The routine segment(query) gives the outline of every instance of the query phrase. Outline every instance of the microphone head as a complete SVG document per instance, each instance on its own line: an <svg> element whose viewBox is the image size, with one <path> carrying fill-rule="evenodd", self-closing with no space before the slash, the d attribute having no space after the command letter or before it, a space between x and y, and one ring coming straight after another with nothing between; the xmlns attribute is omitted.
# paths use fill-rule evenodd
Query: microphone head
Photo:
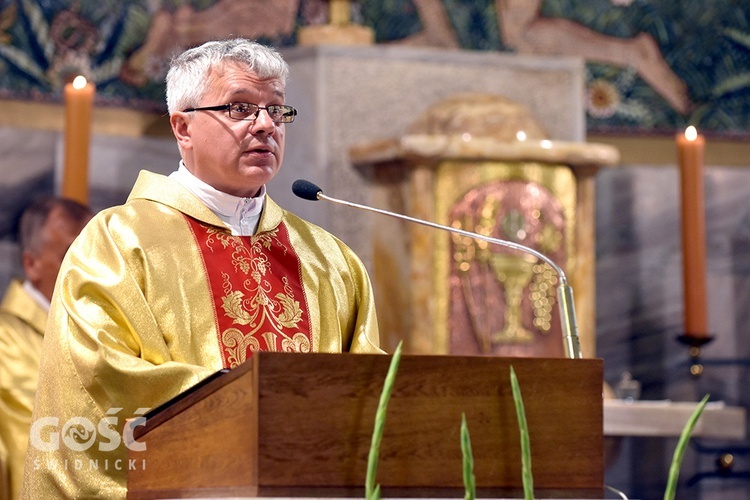
<svg viewBox="0 0 750 500"><path fill-rule="evenodd" d="M322 193L322 189L316 185L311 182L306 180L299 179L293 182L292 189L293 193L297 196L304 199L314 201L318 201L318 194Z"/></svg>

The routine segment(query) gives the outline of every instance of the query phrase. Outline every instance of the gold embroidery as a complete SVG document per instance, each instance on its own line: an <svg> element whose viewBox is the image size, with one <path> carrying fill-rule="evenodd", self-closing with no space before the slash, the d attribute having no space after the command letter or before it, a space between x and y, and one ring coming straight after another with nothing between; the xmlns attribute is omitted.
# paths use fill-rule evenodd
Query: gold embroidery
<svg viewBox="0 0 750 500"><path fill-rule="evenodd" d="M213 252L214 251L212 245L214 242L214 235L221 244L223 248L227 248L230 244L230 240L234 238L225 231L220 230L208 227L206 230L207 234L206 243L206 247Z"/></svg>
<svg viewBox="0 0 750 500"><path fill-rule="evenodd" d="M251 321L250 314L242 307L243 293L238 290L230 292L222 298L222 307L227 315L233 320L233 323L241 325L248 325Z"/></svg>
<svg viewBox="0 0 750 500"><path fill-rule="evenodd" d="M535 240L539 245L543 253L548 254L558 251L562 245L563 235L561 230L560 230L552 224L545 224L540 232L536 236Z"/></svg>
<svg viewBox="0 0 750 500"><path fill-rule="evenodd" d="M288 328L294 328L301 321L302 311L299 306L299 302L294 300L293 296L290 296L280 293L275 296L282 305L282 312L277 319L282 326Z"/></svg>
<svg viewBox="0 0 750 500"><path fill-rule="evenodd" d="M277 335L272 332L266 332L261 335L266 342L267 347L268 351L273 352L277 352L276 345L276 341Z"/></svg>
<svg viewBox="0 0 750 500"><path fill-rule="evenodd" d="M556 273L548 263L536 263L533 268L534 276L529 288L534 316L533 324L543 333L550 333L552 325L552 313L555 302L558 278Z"/></svg>
<svg viewBox="0 0 750 500"><path fill-rule="evenodd" d="M246 335L238 329L230 328L223 332L222 337L222 342L229 352L228 359L229 367L234 368L245 361L248 347L253 352L259 351L260 346L258 340L250 335Z"/></svg>
<svg viewBox="0 0 750 500"><path fill-rule="evenodd" d="M231 363L240 363L245 360L246 350L257 351L260 347L258 335L264 339L268 350L273 351L277 349L277 337L282 336L281 346L284 351L310 352L310 340L302 333L296 333L291 337L282 329L295 329L302 318L303 312L287 277L281 277L284 292L278 292L271 298L272 287L264 278L271 270L271 264L265 252L275 243L285 254L287 250L279 240L276 231L256 235L249 238L249 245L244 244L242 238L230 235L223 231L209 229L205 245L212 251L216 242L232 250L231 260L234 270L250 278L243 281L244 290L235 290L229 273L222 273L224 295L221 299L221 306L226 316L232 320L232 324L250 327L248 332L244 332L236 328L229 328L222 333L222 340L229 350ZM271 326L275 330L258 334L259 330Z"/></svg>
<svg viewBox="0 0 750 500"><path fill-rule="evenodd" d="M282 348L284 352L297 352L306 353L310 352L311 347L309 339L302 333L296 333L291 339L287 338L282 341Z"/></svg>
<svg viewBox="0 0 750 500"><path fill-rule="evenodd" d="M260 253L261 252L260 248L254 248L259 245L266 249L270 249L271 245L274 240L282 247L283 253L286 254L287 250L279 241L277 237L277 229L267 232L261 233L250 237L251 245L256 253Z"/></svg>
<svg viewBox="0 0 750 500"><path fill-rule="evenodd" d="M557 276L547 264L537 264L537 259L529 255L492 250L488 242L454 234L452 238L454 258L470 320L482 353L491 353L494 345L502 343L528 343L534 341L534 334L523 325L522 303L527 287L534 315L533 326L542 333L548 333L551 329L551 322L555 296ZM475 232L491 238L497 232L508 239L519 242L528 236L527 230L528 222L521 211L515 209L501 215L500 198L488 194L478 211L478 221L471 213L458 214L451 222L452 227ZM472 275L485 274L490 270L495 278L502 284L505 304L504 322L501 330L493 332L484 310L474 296L477 288L472 283ZM563 233L552 224L544 224L533 240L546 254L559 250L563 241ZM540 211L532 211L532 216L539 220L542 216Z"/></svg>

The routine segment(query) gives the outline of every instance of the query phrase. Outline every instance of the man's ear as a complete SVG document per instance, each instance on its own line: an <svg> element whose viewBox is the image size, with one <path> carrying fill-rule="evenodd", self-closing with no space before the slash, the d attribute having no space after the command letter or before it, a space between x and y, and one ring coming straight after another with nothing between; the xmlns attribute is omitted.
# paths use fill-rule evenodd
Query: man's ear
<svg viewBox="0 0 750 500"><path fill-rule="evenodd" d="M192 144L189 127L189 119L185 113L179 112L175 112L170 117L170 124L180 149L191 149L191 144Z"/></svg>
<svg viewBox="0 0 750 500"><path fill-rule="evenodd" d="M31 254L32 253L27 250L23 252L22 251L21 262L25 277L32 283L37 283L39 278L39 263L38 259Z"/></svg>

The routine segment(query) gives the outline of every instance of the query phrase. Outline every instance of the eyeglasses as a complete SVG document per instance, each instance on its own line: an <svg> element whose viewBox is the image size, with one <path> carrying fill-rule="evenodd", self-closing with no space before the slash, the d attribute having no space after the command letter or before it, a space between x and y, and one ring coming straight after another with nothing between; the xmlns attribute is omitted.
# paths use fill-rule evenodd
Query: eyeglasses
<svg viewBox="0 0 750 500"><path fill-rule="evenodd" d="M229 118L235 120L245 120L252 121L257 119L258 115L261 110L266 110L274 123L292 123L297 115L297 111L294 107L286 105L280 105L260 106L256 104L248 103L229 103L229 104L205 107L189 108L183 110L183 112L202 111L219 111L224 110L228 111Z"/></svg>

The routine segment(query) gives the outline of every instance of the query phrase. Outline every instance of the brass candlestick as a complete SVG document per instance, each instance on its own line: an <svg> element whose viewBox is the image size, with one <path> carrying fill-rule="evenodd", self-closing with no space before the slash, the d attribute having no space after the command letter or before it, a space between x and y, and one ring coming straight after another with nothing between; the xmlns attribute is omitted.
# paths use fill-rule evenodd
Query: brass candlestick
<svg viewBox="0 0 750 500"><path fill-rule="evenodd" d="M685 333L676 337L679 342L688 346L691 360L690 372L693 377L698 377L702 375L704 368L700 360L702 347L713 340L713 336L707 335L698 336Z"/></svg>

